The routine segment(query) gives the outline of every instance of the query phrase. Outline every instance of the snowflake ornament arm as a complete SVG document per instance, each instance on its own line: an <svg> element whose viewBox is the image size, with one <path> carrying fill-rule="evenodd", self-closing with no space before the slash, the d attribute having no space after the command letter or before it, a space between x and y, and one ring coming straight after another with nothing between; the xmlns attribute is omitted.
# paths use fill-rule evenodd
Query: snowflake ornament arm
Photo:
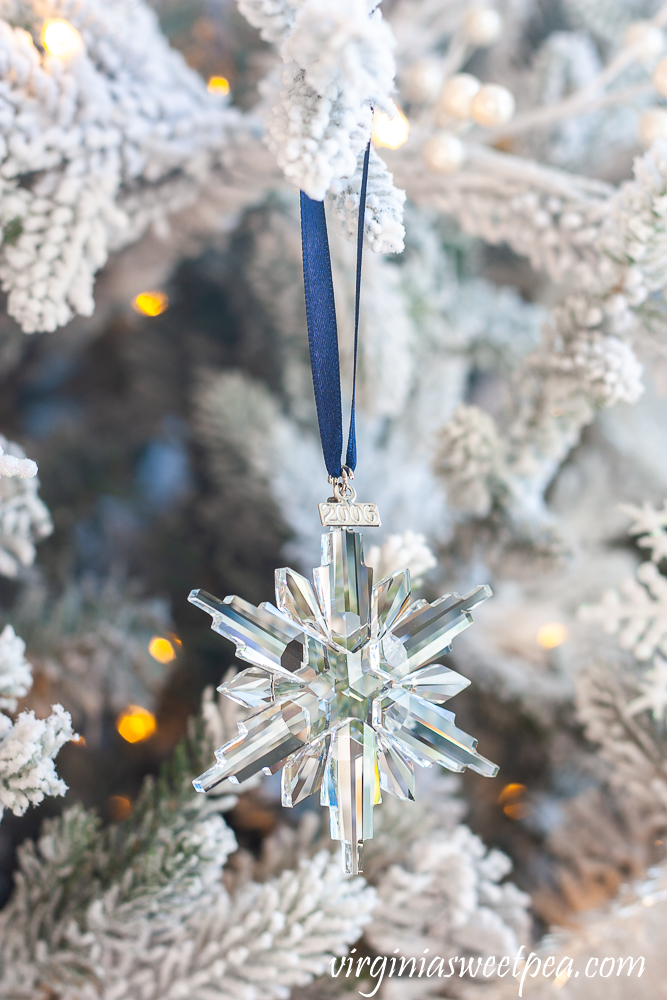
<svg viewBox="0 0 667 1000"><path fill-rule="evenodd" d="M321 804L329 807L332 838L342 842L345 871L361 872L361 846L373 836L373 809L384 791L404 799L415 798L414 764L426 767L436 763L458 773L467 767L490 777L499 769L477 752L475 740L456 727L454 715L441 706L470 683L466 678L433 660L450 649L453 638L472 623L472 610L491 595L490 588L481 585L463 597L451 593L430 604L422 600L410 603L410 571L399 570L372 587L372 570L363 563L363 536L352 530L335 529L322 536L322 563L313 572L313 583L289 568L276 570L276 608L266 602L256 608L234 595L221 601L202 591L193 591L189 600L213 616L212 629L235 643L238 657L253 665L219 687L229 698L258 711L239 724L239 735L216 751L217 763L193 782L197 791L206 792L226 778L242 781L261 770L271 774L282 768L282 802L289 808L319 790Z"/></svg>

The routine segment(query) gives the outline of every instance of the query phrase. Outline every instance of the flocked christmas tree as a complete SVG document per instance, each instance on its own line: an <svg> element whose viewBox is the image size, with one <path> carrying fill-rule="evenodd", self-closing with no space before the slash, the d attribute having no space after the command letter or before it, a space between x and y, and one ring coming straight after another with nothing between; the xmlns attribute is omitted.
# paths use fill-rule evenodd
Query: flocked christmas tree
<svg viewBox="0 0 667 1000"><path fill-rule="evenodd" d="M332 957L350 953L368 978L367 954L460 959L454 979L410 977L410 996L516 995L517 979L474 976L488 958L533 948L523 993L655 997L664 978L667 650L664 380L667 152L667 10L651 0L455 3L445 0L237 0L129 2L8 0L0 4L0 278L7 300L0 326L1 430L39 461L42 488L21 449L3 439L0 460L0 794L3 858L22 840L1 911L0 994L29 998L175 998L322 996ZM345 876L305 792L332 785L335 754L309 754L305 731L292 724L290 751L309 759L284 777L285 811L259 756L234 787L224 753L216 791L198 796L189 784L222 744L245 753L244 717L280 713L313 696L308 678L256 661L237 674L229 649L186 606L190 587L240 595L246 605L203 600L222 634L235 638L224 616L239 610L266 625L275 565L309 570L320 547L316 508L326 489L312 397L301 270L298 189L327 204L344 376L351 375L355 240L363 153L371 135L358 384L359 492L380 505L384 525L365 554L375 582L393 579L387 633L409 658L409 623L440 596L490 582L494 593L437 668L433 648L417 673L337 675L329 687L378 703L372 735L385 755L379 790L400 789L399 800L384 796L364 851L364 875ZM433 715L455 681L460 724L501 767L497 779L445 779L415 764L414 727L390 719L428 676ZM332 655L332 623L297 571L283 573L279 603L309 656ZM575 979L565 956L645 956L643 976ZM314 711L315 740L340 742L342 731ZM379 997L403 996L408 985L394 974L377 986ZM423 594L409 612L403 567ZM366 823L378 794L361 781ZM219 682L244 708L209 693Z"/></svg>

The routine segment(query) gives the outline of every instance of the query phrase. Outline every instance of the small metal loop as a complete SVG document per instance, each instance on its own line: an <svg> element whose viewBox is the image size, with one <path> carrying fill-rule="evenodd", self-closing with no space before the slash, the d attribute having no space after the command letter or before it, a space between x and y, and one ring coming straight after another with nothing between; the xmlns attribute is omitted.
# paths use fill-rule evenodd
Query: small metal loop
<svg viewBox="0 0 667 1000"><path fill-rule="evenodd" d="M333 490L336 500L343 502L353 503L356 498L356 491L349 483L346 478L340 477L342 478L334 483Z"/></svg>
<svg viewBox="0 0 667 1000"><path fill-rule="evenodd" d="M342 466L340 477L328 476L328 481L333 487L334 495L337 501L352 503L356 500L356 491L351 485L350 480L354 479L354 473L348 466Z"/></svg>

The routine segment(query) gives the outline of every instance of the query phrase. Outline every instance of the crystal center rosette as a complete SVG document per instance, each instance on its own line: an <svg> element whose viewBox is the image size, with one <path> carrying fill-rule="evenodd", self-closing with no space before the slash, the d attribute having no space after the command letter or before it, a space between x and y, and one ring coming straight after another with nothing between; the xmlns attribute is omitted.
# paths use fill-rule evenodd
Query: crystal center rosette
<svg viewBox="0 0 667 1000"><path fill-rule="evenodd" d="M238 657L252 664L217 689L254 713L238 725L238 735L215 752L217 763L193 782L197 791L206 792L225 779L242 782L260 770L272 774L282 768L282 804L291 807L319 790L321 804L329 807L332 838L341 841L346 872L361 872L361 846L373 836L373 810L385 791L406 800L415 798L415 764L427 768L435 762L457 773L468 767L484 776L494 776L499 768L477 753L476 740L455 726L455 716L442 705L471 682L434 659L450 650L453 638L472 623L472 610L492 594L484 584L463 597L450 593L433 602L410 601L410 573L401 569L373 586L372 571L363 561L363 536L353 530L337 528L322 536L322 564L313 571L313 583L290 568L276 570L276 608L267 602L256 607L233 595L222 600L196 589L188 599L213 617L212 629L235 643Z"/></svg>

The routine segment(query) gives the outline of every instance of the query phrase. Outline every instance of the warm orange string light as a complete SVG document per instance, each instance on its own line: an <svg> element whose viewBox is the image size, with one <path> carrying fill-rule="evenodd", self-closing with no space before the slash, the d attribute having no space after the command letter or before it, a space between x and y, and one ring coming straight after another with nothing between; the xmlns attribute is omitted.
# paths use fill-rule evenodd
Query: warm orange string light
<svg viewBox="0 0 667 1000"><path fill-rule="evenodd" d="M227 78L222 76L214 75L209 78L207 85L208 92L227 96L230 92L230 84Z"/></svg>
<svg viewBox="0 0 667 1000"><path fill-rule="evenodd" d="M169 304L168 296L164 292L158 291L148 291L138 294L133 300L132 305L135 311L147 316L154 317L160 315L165 312Z"/></svg>
<svg viewBox="0 0 667 1000"><path fill-rule="evenodd" d="M140 706L131 705L117 718L116 729L123 739L130 743L136 743L147 739L156 731L157 725L155 717L152 713Z"/></svg>
<svg viewBox="0 0 667 1000"><path fill-rule="evenodd" d="M167 664L175 659L177 654L173 644L169 639L161 636L154 636L150 641L148 648L149 654L157 661L163 664Z"/></svg>

